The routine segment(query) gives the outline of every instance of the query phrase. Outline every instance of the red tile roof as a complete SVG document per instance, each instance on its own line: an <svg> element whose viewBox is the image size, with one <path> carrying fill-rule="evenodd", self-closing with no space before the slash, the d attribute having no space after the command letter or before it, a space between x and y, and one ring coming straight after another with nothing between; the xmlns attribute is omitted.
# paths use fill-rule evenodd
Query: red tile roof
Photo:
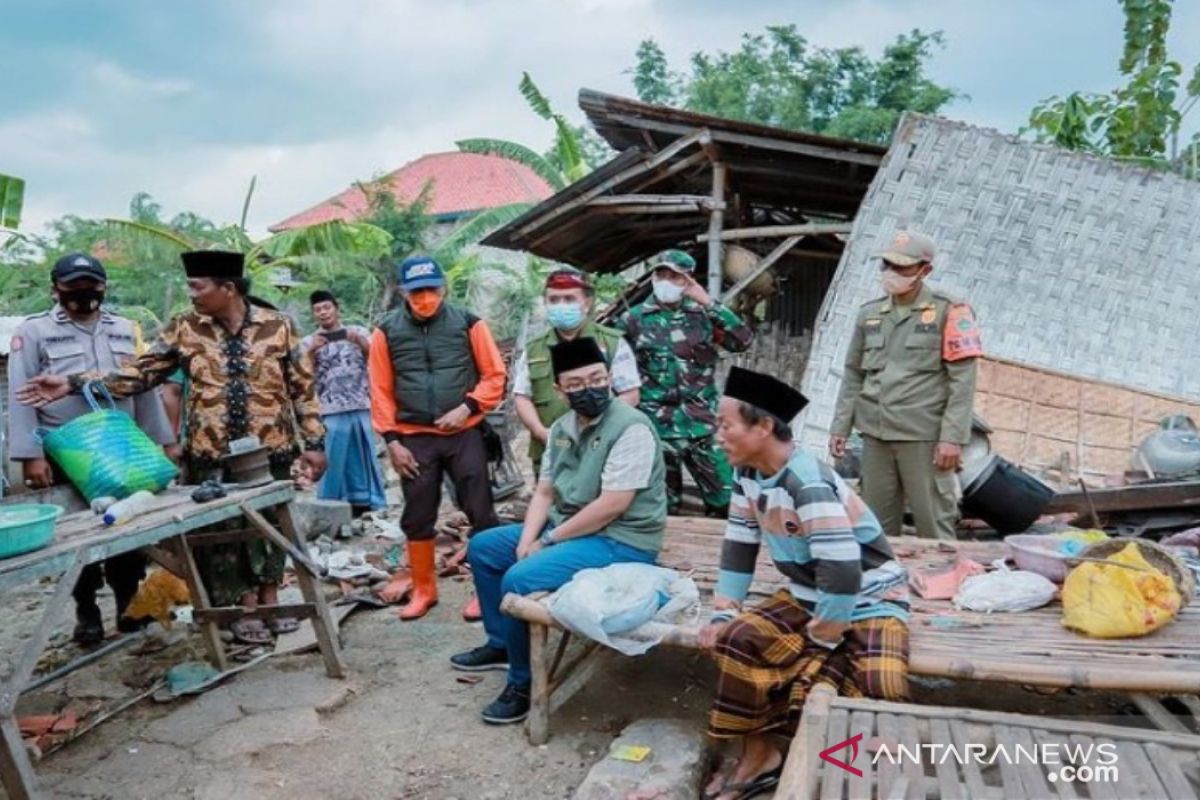
<svg viewBox="0 0 1200 800"><path fill-rule="evenodd" d="M553 191L547 182L525 165L497 156L457 152L447 152L426 155L381 178L379 182L390 184L393 193L399 203L408 203L416 199L427 183L432 183L429 213L435 216L477 211L515 203L537 203L551 196ZM356 185L340 194L271 226L269 230L275 232L333 220L354 220L367 212L367 199Z"/></svg>

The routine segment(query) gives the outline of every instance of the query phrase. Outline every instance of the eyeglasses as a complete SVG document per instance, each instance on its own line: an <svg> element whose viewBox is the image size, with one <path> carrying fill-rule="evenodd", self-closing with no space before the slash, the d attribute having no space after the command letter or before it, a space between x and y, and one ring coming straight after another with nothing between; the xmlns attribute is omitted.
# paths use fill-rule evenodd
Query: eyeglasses
<svg viewBox="0 0 1200 800"><path fill-rule="evenodd" d="M562 390L567 393L578 391L585 389L605 389L609 387L609 379L607 375L597 376L588 381L578 380L574 380L561 386Z"/></svg>

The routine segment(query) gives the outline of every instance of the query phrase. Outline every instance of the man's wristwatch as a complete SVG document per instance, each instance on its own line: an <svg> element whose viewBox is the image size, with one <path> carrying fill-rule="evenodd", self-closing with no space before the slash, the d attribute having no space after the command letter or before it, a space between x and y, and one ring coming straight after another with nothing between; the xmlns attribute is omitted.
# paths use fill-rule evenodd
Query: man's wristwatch
<svg viewBox="0 0 1200 800"><path fill-rule="evenodd" d="M552 536L555 529L548 526L539 537L539 541L544 547L548 547L554 545L555 541Z"/></svg>

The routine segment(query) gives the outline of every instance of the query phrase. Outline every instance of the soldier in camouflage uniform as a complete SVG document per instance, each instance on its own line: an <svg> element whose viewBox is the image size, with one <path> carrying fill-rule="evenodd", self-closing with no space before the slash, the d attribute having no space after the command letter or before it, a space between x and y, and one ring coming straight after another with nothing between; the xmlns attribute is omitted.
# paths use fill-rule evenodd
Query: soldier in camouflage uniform
<svg viewBox="0 0 1200 800"><path fill-rule="evenodd" d="M37 376L15 393L18 400L37 407L80 390L88 380L101 380L116 397L127 397L152 390L182 367L189 381L184 458L186 478L194 484L219 475L230 442L253 434L268 449L271 471L277 479L288 479L290 466L299 458L317 481L325 470L324 431L308 359L301 356L299 335L288 317L248 297L249 280L245 278L242 253L202 251L182 254L193 311L172 318L146 353L113 372ZM207 546L196 551L197 564L214 606L276 604L284 567L285 553L261 540ZM260 620L245 617L229 626L237 640L254 644L270 642L272 632L285 634L299 626L294 618L271 619L269 631ZM218 529L239 529L245 524L238 519L216 525Z"/></svg>
<svg viewBox="0 0 1200 800"><path fill-rule="evenodd" d="M677 513L682 499L682 469L685 465L700 489L707 514L724 517L730 498L732 473L725 454L714 442L718 396L714 375L720 348L737 353L749 348L754 332L735 312L716 301L694 280L695 261L687 253L669 249L655 258L653 269L653 296L632 309L616 323L633 347L643 381L639 408L653 420L664 445L670 513Z"/></svg>

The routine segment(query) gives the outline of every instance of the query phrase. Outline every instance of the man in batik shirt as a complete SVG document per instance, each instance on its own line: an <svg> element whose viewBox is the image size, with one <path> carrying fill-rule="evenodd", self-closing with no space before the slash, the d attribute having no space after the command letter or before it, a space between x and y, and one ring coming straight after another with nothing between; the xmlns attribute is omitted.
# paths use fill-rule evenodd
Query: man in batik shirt
<svg viewBox="0 0 1200 800"><path fill-rule="evenodd" d="M191 484L219 476L231 441L255 435L268 450L272 473L279 479L288 479L292 463L299 457L317 480L325 470L324 433L310 371L299 350L300 338L287 315L251 302L242 253L202 251L182 254L193 310L172 318L148 351L127 366L107 374L40 375L18 391L19 400L38 407L80 389L90 380L101 380L113 395L120 397L143 393L160 385L182 367L190 384L184 416L188 433L184 446L185 475ZM286 555L263 540L199 547L196 560L214 606L275 604ZM271 633L260 620L245 618L230 625L236 639L255 644L269 641ZM277 619L270 622L276 634L296 629L294 619Z"/></svg>

